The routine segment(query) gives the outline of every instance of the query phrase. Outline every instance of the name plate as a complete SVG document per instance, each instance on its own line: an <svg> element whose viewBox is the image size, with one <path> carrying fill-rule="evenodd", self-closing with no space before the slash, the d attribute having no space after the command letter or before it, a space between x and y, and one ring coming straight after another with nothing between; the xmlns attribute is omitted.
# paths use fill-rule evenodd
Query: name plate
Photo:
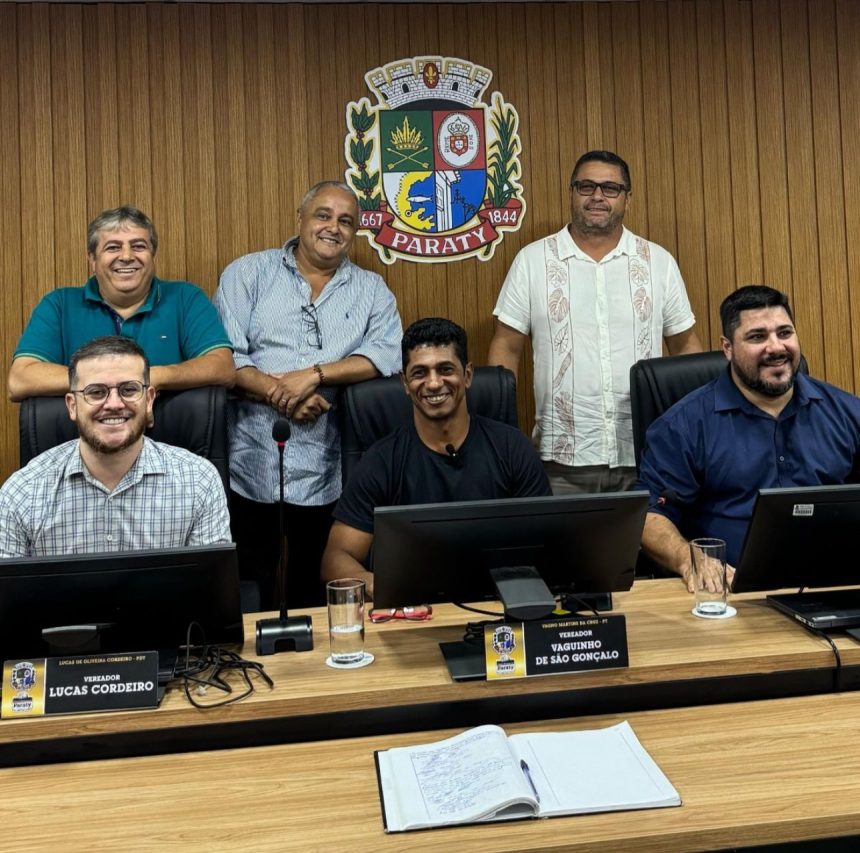
<svg viewBox="0 0 860 853"><path fill-rule="evenodd" d="M599 669L625 667L629 665L626 630L626 619L622 614L608 616L566 618L522 623L518 622L485 626L484 634L487 680L559 674Z"/></svg>
<svg viewBox="0 0 860 853"><path fill-rule="evenodd" d="M108 654L94 653L86 656L45 658L32 661L6 661L3 666L2 701L0 717L11 718L158 707L158 653L154 651L143 652Z"/></svg>

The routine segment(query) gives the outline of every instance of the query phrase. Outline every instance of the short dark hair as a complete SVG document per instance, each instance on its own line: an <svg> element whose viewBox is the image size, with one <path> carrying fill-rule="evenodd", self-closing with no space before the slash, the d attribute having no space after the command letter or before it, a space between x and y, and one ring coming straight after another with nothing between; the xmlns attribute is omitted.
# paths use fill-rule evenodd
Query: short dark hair
<svg viewBox="0 0 860 853"><path fill-rule="evenodd" d="M632 187L629 167L625 160L615 153L607 150L592 150L584 154L577 160L571 175L570 183L570 187L573 188L573 182L579 169L584 163L596 161L613 165L619 168L622 174L623 181L629 191Z"/></svg>
<svg viewBox="0 0 860 853"><path fill-rule="evenodd" d="M403 370L407 366L410 352L421 346L442 346L453 345L457 356L464 368L468 363L467 338L465 330L460 326L449 319L436 317L429 317L420 319L411 324L403 334L401 346Z"/></svg>
<svg viewBox="0 0 860 853"><path fill-rule="evenodd" d="M128 205L102 211L89 223L87 233L87 250L89 255L94 255L99 243L99 232L103 230L115 231L127 224L148 230L153 255L157 252L158 238L155 228L149 217L137 208Z"/></svg>
<svg viewBox="0 0 860 853"><path fill-rule="evenodd" d="M793 324L794 319L787 295L771 287L763 285L747 285L736 290L724 299L720 306L720 317L724 337L731 341L734 332L740 324L741 311L775 307L780 307L784 309Z"/></svg>
<svg viewBox="0 0 860 853"><path fill-rule="evenodd" d="M91 340L77 349L72 356L68 368L69 384L70 388L74 388L77 381L77 367L80 361L106 356L116 356L129 355L141 357L144 364L143 378L144 384L149 384L150 364L144 351L137 342L130 338L123 336L103 336Z"/></svg>

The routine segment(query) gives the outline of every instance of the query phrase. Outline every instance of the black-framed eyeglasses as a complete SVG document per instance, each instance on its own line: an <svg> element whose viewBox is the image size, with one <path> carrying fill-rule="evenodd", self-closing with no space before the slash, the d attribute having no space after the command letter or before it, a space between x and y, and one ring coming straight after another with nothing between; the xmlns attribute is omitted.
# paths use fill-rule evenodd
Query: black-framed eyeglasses
<svg viewBox="0 0 860 853"><path fill-rule="evenodd" d="M322 348L321 332L318 320L316 306L312 303L301 307L304 328L307 343L312 347L318 349Z"/></svg>
<svg viewBox="0 0 860 853"><path fill-rule="evenodd" d="M592 196L599 187L605 198L616 198L623 192L629 192L629 187L625 185L610 181L606 182L596 182L588 180L574 180L571 185L579 195L586 196Z"/></svg>
<svg viewBox="0 0 860 853"><path fill-rule="evenodd" d="M371 610L369 616L372 623L380 623L395 620L420 621L426 621L432 617L433 610L431 605L421 605L387 609L375 609Z"/></svg>
<svg viewBox="0 0 860 853"><path fill-rule="evenodd" d="M81 394L86 402L91 405L103 404L108 398L112 390L116 390L121 400L127 403L137 402L141 399L148 384L133 380L129 380L111 386L99 383L90 384L81 389L70 389L73 394Z"/></svg>

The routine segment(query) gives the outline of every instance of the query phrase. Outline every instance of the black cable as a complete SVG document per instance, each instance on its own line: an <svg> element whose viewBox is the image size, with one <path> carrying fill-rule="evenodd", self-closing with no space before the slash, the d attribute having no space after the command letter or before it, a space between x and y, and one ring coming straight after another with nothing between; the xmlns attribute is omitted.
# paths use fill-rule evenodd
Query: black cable
<svg viewBox="0 0 860 853"><path fill-rule="evenodd" d="M187 629L184 659L184 666L178 667L174 677L182 679L184 692L190 704L197 708L206 708L219 707L239 701L252 694L256 690L251 676L257 675L267 683L270 689L274 687L274 682L260 663L243 659L239 654L207 643L202 626L196 622L192 622ZM202 703L196 700L192 694L192 687L202 696L210 687L228 695L233 693L234 689L229 680L234 673L238 674L242 692L219 701ZM200 633L203 642L198 645L192 644L192 633L196 628Z"/></svg>

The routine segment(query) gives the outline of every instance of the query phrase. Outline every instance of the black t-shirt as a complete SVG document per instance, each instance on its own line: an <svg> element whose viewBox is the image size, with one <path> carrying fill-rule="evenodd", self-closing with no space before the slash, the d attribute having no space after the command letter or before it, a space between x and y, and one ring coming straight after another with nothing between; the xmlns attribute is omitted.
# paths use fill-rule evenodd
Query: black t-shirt
<svg viewBox="0 0 860 853"><path fill-rule="evenodd" d="M373 533L374 507L516 497L543 496L551 494L549 484L539 459L529 439L517 429L495 420L472 415L468 435L454 457L433 451L421 442L413 425L404 426L374 444L364 455L344 491L333 513L335 519L364 532Z"/></svg>

